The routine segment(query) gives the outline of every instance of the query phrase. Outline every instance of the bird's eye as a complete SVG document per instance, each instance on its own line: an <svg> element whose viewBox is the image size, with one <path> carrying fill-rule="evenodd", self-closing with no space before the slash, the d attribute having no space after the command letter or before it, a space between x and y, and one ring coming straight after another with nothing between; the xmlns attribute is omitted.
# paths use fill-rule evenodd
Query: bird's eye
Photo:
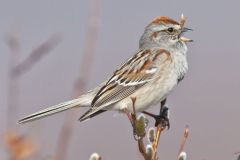
<svg viewBox="0 0 240 160"><path fill-rule="evenodd" d="M168 30L168 32L172 33L174 31L173 27L169 27Z"/></svg>

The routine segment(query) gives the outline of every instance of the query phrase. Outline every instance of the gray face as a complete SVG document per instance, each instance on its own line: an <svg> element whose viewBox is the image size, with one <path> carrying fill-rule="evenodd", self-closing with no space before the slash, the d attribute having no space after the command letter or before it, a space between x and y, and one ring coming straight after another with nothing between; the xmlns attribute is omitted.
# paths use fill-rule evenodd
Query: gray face
<svg viewBox="0 0 240 160"><path fill-rule="evenodd" d="M182 29L181 29L180 25L166 24L162 24L160 25L151 25L146 28L145 31L140 40L140 48L145 48L160 47L168 49L173 48L171 49L184 48L186 47L185 43L180 40L180 37L182 33Z"/></svg>
<svg viewBox="0 0 240 160"><path fill-rule="evenodd" d="M179 25L162 25L158 28L155 28L159 30L153 31L153 33L157 34L155 35L157 36L153 37L153 41L157 42L158 43L163 44L163 43L167 46L169 46L174 45L180 41L179 38L180 36L179 35L181 34L181 30Z"/></svg>

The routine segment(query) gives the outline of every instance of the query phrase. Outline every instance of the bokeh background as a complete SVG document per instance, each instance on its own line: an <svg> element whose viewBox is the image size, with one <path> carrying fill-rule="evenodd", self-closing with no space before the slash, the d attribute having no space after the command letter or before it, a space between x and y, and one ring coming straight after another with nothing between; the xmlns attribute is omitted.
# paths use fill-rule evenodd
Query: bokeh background
<svg viewBox="0 0 240 160"><path fill-rule="evenodd" d="M37 141L39 148L37 156L31 159L41 159L47 156L55 156L59 142L59 138L65 118L71 111L66 112L21 126L15 124L19 118L41 109L72 98L76 80L79 76L81 70L85 70L90 74L84 91L89 90L109 77L118 66L135 53L138 47L138 41L146 25L154 18L161 15L166 15L178 20L183 12L187 19L186 27L193 28L195 32L187 33L188 37L194 39L194 43L189 44L188 58L189 62L189 71L186 77L168 99L168 104L171 111L171 129L162 135L159 150L161 159L176 159L177 153L184 128L186 124L190 126L190 136L185 147L189 159L201 160L222 159L235 159L233 153L240 150L240 130L239 126L240 120L239 92L240 88L240 53L239 36L240 20L239 1L235 0L224 1L212 0L193 1L189 0L169 0L147 1L140 0L128 1L94 0L86 1L70 0L66 1L56 0L43 0L39 1L25 0L18 1L10 0L1 0L0 7L0 77L0 126L1 140L0 159L7 159L8 155L3 137L9 130L9 126L19 133L32 136ZM105 159L140 159L138 148L132 136L132 128L125 116L113 116L114 112L105 113L83 124L77 121L78 116L84 113L86 108L73 111L78 115L73 122L72 135L66 151L66 159L76 160L81 159L87 159L91 153L98 152ZM36 47L48 40L51 36L57 34L60 38L59 43L42 58L27 72L18 79L18 97L13 99L17 102L12 102L9 96L9 66L11 66L13 54L17 55L14 64L19 64L25 60ZM93 61L91 61L91 68L81 68L80 62L86 61L83 56L89 39L93 40ZM9 39L12 35L19 43L19 50L13 53L9 47ZM12 115L7 114L8 98L15 106L15 110ZM88 32L92 24L96 25L94 35ZM158 112L158 107L154 107L149 111Z"/></svg>

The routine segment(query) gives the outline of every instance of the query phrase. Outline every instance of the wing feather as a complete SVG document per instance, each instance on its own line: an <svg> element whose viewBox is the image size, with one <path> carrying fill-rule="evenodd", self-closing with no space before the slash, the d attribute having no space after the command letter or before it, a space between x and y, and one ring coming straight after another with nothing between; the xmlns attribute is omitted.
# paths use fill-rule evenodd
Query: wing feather
<svg viewBox="0 0 240 160"><path fill-rule="evenodd" d="M95 97L92 102L92 107L96 107L104 105L109 105L127 97L133 93L140 87L147 83L147 82L151 81L157 71L158 66L165 61L169 59L169 56L171 56L169 52L163 49L149 49L145 50L141 50L124 64L124 65L119 68L121 69L116 70L113 75L108 81L99 91ZM162 62L157 62L160 60Z"/></svg>

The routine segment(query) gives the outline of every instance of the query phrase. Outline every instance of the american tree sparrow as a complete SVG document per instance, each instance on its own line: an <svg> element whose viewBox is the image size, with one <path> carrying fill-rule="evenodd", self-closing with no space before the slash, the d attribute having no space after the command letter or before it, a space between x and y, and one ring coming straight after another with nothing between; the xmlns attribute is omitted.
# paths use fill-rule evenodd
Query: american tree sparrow
<svg viewBox="0 0 240 160"><path fill-rule="evenodd" d="M94 89L82 95L78 98L65 102L59 104L37 112L25 117L18 121L18 123L23 123L47 116L76 107L88 106L91 108L78 120L82 121L88 119L108 110L113 110L122 111L126 109L133 112L131 96L136 98L135 106L136 112L143 112L151 106L160 102L164 105L169 94L173 89L183 78L188 69L188 66L186 56L187 49L186 42L190 42L191 40L182 36L184 32L188 31L189 29L184 27L185 19L183 15L182 15L180 23L168 17L158 17L151 22L145 29L139 43L139 48L135 55L124 63L121 67L117 69L109 79Z"/></svg>

